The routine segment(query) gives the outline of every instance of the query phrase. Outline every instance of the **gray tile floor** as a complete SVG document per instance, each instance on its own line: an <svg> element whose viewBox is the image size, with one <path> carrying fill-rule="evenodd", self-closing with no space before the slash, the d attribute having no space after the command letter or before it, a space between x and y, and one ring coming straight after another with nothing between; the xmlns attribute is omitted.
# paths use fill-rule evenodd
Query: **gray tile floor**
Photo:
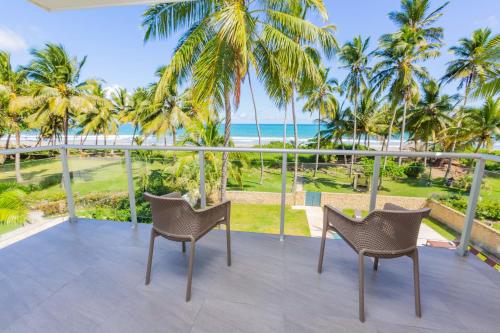
<svg viewBox="0 0 500 333"><path fill-rule="evenodd" d="M158 239L154 260L152 282L148 287L143 285L150 226L142 225L134 232L128 223L100 222L82 220L76 224L64 223L6 248L0 251L0 331L13 332L434 332L496 332L500 326L500 275L474 257L461 258L449 250L425 248L420 249L423 316L420 320L414 316L411 263L408 258L382 261L378 273L369 269L371 263L367 260L366 323L360 323L357 318L357 256L340 240L330 240L327 245L323 275L315 273L320 239L289 237L281 244L276 236L233 232L233 266L225 266L225 233L216 229L199 242L196 254L192 302L184 302L187 266L187 256L182 254L180 244Z"/></svg>

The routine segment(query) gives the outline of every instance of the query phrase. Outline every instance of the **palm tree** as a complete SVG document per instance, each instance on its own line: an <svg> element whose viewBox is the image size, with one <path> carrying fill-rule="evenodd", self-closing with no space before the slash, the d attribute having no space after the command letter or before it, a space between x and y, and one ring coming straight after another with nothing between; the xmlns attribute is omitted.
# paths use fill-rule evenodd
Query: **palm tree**
<svg viewBox="0 0 500 333"><path fill-rule="evenodd" d="M317 140L317 149L320 149L321 145L321 131L322 117L328 117L333 118L338 109L338 102L334 94L335 91L338 91L338 84L337 80L328 77L329 69L322 68L321 73L321 80L319 84L303 92L302 95L307 98L303 108L304 111L313 112L317 112L318 116L317 121L318 125ZM316 156L315 167L313 176L315 179L317 171L319 159L319 155L317 153Z"/></svg>
<svg viewBox="0 0 500 333"><path fill-rule="evenodd" d="M360 131L359 139L361 138L361 134L364 134L364 145L370 148L370 136L377 134L379 128L384 125L380 123L381 114L379 109L380 101L377 97L375 89L368 87L361 91L358 110L356 112L356 116Z"/></svg>
<svg viewBox="0 0 500 333"><path fill-rule="evenodd" d="M11 67L10 54L0 50L0 97L2 100L0 103L0 111L4 125L10 134L14 132L16 141L16 147L20 148L20 143L21 130L28 128L27 119L30 111L36 104L36 100L29 96L29 82L26 73L22 68L15 70ZM15 157L15 170L17 182L22 182L20 154L16 152Z"/></svg>
<svg viewBox="0 0 500 333"><path fill-rule="evenodd" d="M452 121L451 113L459 96L440 95L440 86L435 80L431 80L423 84L423 95L421 99L411 112L408 119L408 127L412 136L415 141L422 140L425 144L425 151L427 152L429 148L429 140L435 143L439 140L438 135L442 134L450 125ZM425 166L428 158L424 158L424 164Z"/></svg>
<svg viewBox="0 0 500 333"><path fill-rule="evenodd" d="M395 114L397 102L403 101L403 112L400 139L400 151L402 150L405 132L407 111L413 100L418 100L418 92L419 88L415 78L422 80L428 79L427 71L416 63L438 56L443 36L443 28L431 26L443 15L442 11L447 6L448 2L430 12L430 0L401 0L401 10L389 13L389 17L399 28L398 32L382 36L380 40L380 48L375 54L384 59L374 67L375 74L374 81L384 89L390 84L390 92ZM398 161L401 165L401 156Z"/></svg>
<svg viewBox="0 0 500 333"><path fill-rule="evenodd" d="M500 98L494 99L489 97L481 108L473 108L465 110L465 121L466 123L464 127L468 133L469 142L478 142L474 153L477 153L482 146L486 146L490 150L492 147L494 142L500 135Z"/></svg>
<svg viewBox="0 0 500 333"><path fill-rule="evenodd" d="M451 47L450 51L455 55L456 59L449 62L445 74L441 80L446 83L454 81L459 81L458 89L464 88L463 106L462 111L466 108L470 92L473 88L480 89L480 84L486 81L489 75L491 77L490 86L495 86L495 80L498 80L498 61L500 49L500 35L493 36L490 29L487 28L483 29L478 29L473 32L471 38L463 38L459 40L458 45ZM455 131L453 140L450 151L454 152L456 148L458 131ZM445 176L447 178L451 168L452 160L450 158ZM457 128L461 128L461 122L458 122ZM457 117L462 118L458 113ZM493 74L492 76L487 74Z"/></svg>
<svg viewBox="0 0 500 333"><path fill-rule="evenodd" d="M166 88L174 81L182 81L191 76L194 98L198 100L212 99L217 109L223 109L225 114L224 146L229 146L232 105L237 109L239 105L242 81L246 76L251 65L258 74L262 70L259 56L261 49L279 54L281 62L290 73L306 72L311 77L318 77L318 73L309 56L300 46L300 41L319 42L326 49L333 48L335 44L330 27L321 28L300 17L293 15L289 12L291 6L296 0L258 2L256 9L250 7L248 1L236 0L225 1L202 0L196 1L152 5L144 14L143 26L146 27L145 40L156 38L168 38L177 31L187 28L187 32L182 36L169 65L160 81L155 100L161 100L161 95L168 92ZM224 152L223 157L220 196L224 200L227 181L228 153ZM326 14L323 2L319 0L311 3L314 7Z"/></svg>
<svg viewBox="0 0 500 333"><path fill-rule="evenodd" d="M353 105L353 119L354 123L352 141L352 150L355 150L357 134L357 117L356 113L358 108L359 95L361 91L366 88L367 84L368 74L371 69L368 66L369 59L372 53L367 53L369 45L369 38L364 39L360 36L356 36L353 40L344 44L339 53L339 59L344 65L342 68L348 69L349 73L342 83L343 89ZM354 162L354 154L351 157L351 162L350 175L352 175L352 170Z"/></svg>
<svg viewBox="0 0 500 333"><path fill-rule="evenodd" d="M104 145L107 145L107 137L112 134L116 134L119 126L118 111L113 105L111 101L105 98L105 92L101 82L93 81L87 83L86 89L89 96L92 96L93 102L93 108L88 112L80 115L82 119L78 126L82 129L82 134L86 136L89 134L93 134L97 137L95 143L97 146L99 135L103 135Z"/></svg>
<svg viewBox="0 0 500 333"><path fill-rule="evenodd" d="M62 45L51 44L49 43L42 49L35 49L30 52L34 58L30 64L25 69L29 78L35 82L37 87L35 95L43 101L41 105L34 115L34 119L38 126L53 126L54 131L60 123L64 134L64 144L68 144L68 137L69 129L73 121L77 114L93 111L95 99L90 95L86 93L87 82L80 82L80 72L86 61L86 57L79 61L76 57L70 57Z"/></svg>
<svg viewBox="0 0 500 333"><path fill-rule="evenodd" d="M132 107L131 102L131 96L125 88L121 87L112 91L110 97L111 102L113 106L114 112L117 116L119 124L123 123L123 122L127 117L130 113ZM116 142L119 135L115 135L115 137L113 145L116 145Z"/></svg>
<svg viewBox="0 0 500 333"><path fill-rule="evenodd" d="M392 124L395 119L398 103L403 102L403 112L401 121L400 142L399 150L402 151L406 125L407 111L419 97L419 88L418 81L424 81L430 76L425 68L418 63L437 56L438 56L437 44L419 44L415 43L414 37L409 29L404 28L400 33L394 34L385 38L380 41L381 47L376 51L376 55L383 59L374 66L374 75L372 79L373 84L379 87L379 92L389 88L389 94L393 107L393 120L389 128L392 129ZM391 137L391 133L389 133L389 141ZM399 164L401 164L401 158L399 158Z"/></svg>
<svg viewBox="0 0 500 333"><path fill-rule="evenodd" d="M166 138L168 133L171 133L173 138L173 145L176 145L176 131L185 124L187 123L188 117L185 113L182 105L184 98L182 94L178 94L177 88L175 84L173 84L167 88L168 92L161 93L162 99L157 102L154 97L158 88L158 84L153 84L150 88L150 96L149 107L142 117L142 132L146 135L154 134L159 138L163 136L165 139L165 146L166 144ZM160 75L163 68L159 70Z"/></svg>
<svg viewBox="0 0 500 333"><path fill-rule="evenodd" d="M121 123L130 123L133 127L133 134L131 140L131 145L133 145L135 141L137 133L139 129L146 114L148 113L150 105L150 94L148 89L140 87L136 89L133 93L130 99L130 103L129 107L125 109L123 113L120 117Z"/></svg>

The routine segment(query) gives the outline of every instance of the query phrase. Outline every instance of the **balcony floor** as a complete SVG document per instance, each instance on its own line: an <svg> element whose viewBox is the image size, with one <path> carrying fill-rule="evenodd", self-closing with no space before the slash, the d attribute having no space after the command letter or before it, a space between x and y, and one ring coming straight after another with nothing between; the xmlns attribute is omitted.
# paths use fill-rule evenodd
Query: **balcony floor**
<svg viewBox="0 0 500 333"><path fill-rule="evenodd" d="M328 240L323 274L317 274L316 269L320 239L288 236L283 244L273 235L232 232L233 266L226 267L225 232L217 230L209 234L197 244L191 303L184 302L188 257L182 254L180 244L157 238L151 285L144 286L144 277L150 226L141 224L137 230L131 230L129 223L121 223L81 220L75 224L64 223L0 250L0 331L13 332L257 332L476 332L492 332L498 329L500 308L500 275L473 256L462 258L445 249L420 248L423 318L415 318L411 265L410 258L382 260L378 272L371 271L371 261L366 259L366 323L358 322L357 256L342 240Z"/></svg>

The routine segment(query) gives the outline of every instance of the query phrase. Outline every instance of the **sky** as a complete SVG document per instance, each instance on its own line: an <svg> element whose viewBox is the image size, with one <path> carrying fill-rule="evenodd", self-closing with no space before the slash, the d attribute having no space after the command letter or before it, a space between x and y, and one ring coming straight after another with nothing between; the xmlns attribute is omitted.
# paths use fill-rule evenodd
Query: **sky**
<svg viewBox="0 0 500 333"><path fill-rule="evenodd" d="M98 78L105 80L107 86L114 87L120 86L132 91L137 87L147 85L155 80L154 71L160 66L168 63L178 39L176 36L166 40L143 43L144 32L141 26L141 16L146 6L131 6L56 12L48 12L25 0L0 0L0 49L10 52L15 66L28 64L30 60L30 49L43 47L46 42L61 43L71 55L80 57L87 56L87 61L81 74L81 79ZM371 38L371 49L376 48L378 39L382 34L395 31L397 27L388 19L387 14L391 11L399 9L399 0L325 0L329 15L329 22L337 27L336 37L341 44L357 35ZM453 58L447 50L461 38L470 36L473 30L489 26L495 34L500 32L500 0L451 0L437 24L445 29L444 44L441 57L428 61L424 64L434 78L439 78L444 74L446 63ZM261 123L283 123L283 115L268 98L260 85L255 84L257 107ZM250 123L255 122L248 85L243 85L240 108L233 114L233 123ZM335 58L326 62L327 66L331 67L330 75L340 80L345 77L346 72L338 67L342 66ZM299 111L298 123L312 123L316 117ZM456 88L453 84L444 88L446 93L456 93ZM433 0L432 8L438 7L443 1ZM315 22L323 24L319 18L311 18Z"/></svg>

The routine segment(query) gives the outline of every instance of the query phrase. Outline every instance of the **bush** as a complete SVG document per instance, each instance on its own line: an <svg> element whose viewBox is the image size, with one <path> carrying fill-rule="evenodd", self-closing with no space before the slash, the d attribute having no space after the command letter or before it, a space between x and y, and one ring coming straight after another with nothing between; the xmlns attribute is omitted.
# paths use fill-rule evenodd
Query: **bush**
<svg viewBox="0 0 500 333"><path fill-rule="evenodd" d="M494 200L482 200L478 202L476 213L476 218L489 220L496 221L500 221L500 201ZM466 211L468 202L467 201L467 197L462 196L458 194L450 194L446 195L436 195L431 197L431 198L455 209L463 213Z"/></svg>
<svg viewBox="0 0 500 333"><path fill-rule="evenodd" d="M419 162L413 162L407 165L406 166L404 172L407 177L412 178L418 178L425 170L425 166L423 163Z"/></svg>

